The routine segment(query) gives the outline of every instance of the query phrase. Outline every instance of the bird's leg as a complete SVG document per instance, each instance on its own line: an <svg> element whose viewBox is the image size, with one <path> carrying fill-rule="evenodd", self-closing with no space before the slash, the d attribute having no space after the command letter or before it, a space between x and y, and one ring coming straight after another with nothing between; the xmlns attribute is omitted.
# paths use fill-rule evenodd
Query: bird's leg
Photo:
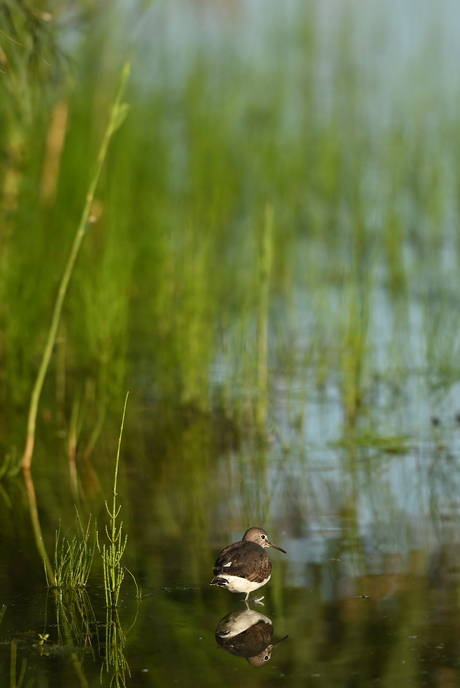
<svg viewBox="0 0 460 688"><path fill-rule="evenodd" d="M252 601L256 604L260 604L258 605L264 606L264 603L262 601L264 598L264 596L258 598L254 598Z"/></svg>
<svg viewBox="0 0 460 688"><path fill-rule="evenodd" d="M264 598L264 596L263 596L259 598L255 598L249 599L248 594L247 597L243 600L245 603L247 608L249 609L249 603L253 603L258 604L262 606L264 606L264 604L262 601Z"/></svg>

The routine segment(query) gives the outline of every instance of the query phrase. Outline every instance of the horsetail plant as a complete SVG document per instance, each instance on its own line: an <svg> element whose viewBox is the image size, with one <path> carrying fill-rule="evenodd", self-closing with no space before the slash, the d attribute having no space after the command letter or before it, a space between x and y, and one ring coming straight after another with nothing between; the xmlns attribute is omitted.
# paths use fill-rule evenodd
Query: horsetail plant
<svg viewBox="0 0 460 688"><path fill-rule="evenodd" d="M77 510L75 524L75 531L74 535L71 539L65 536L60 539L60 528L56 533L55 551L54 560L54 585L59 588L70 589L82 588L86 586L89 576L92 564L94 552L94 547L91 541L91 534L90 530L91 520L91 516L88 520L86 528L83 527L78 511Z"/></svg>
<svg viewBox="0 0 460 688"><path fill-rule="evenodd" d="M122 419L119 436L114 475L112 505L111 510L106 499L105 504L110 521L109 526L106 525L105 530L109 543L101 545L97 534L97 545L102 558L103 563L105 598L107 607L117 607L119 595L124 576L124 569L121 562L126 547L127 539L127 535L123 536L122 532L123 522L118 523L118 518L121 508L117 501L118 494L117 487L119 463L121 443L125 419L126 410L129 392L127 394L125 400Z"/></svg>

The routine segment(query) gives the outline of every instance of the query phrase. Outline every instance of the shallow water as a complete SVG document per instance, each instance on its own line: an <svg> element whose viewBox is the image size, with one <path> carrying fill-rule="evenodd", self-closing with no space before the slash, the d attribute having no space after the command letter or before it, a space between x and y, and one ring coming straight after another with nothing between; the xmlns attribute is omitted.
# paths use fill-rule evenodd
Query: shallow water
<svg viewBox="0 0 460 688"><path fill-rule="evenodd" d="M128 442L122 459L121 512L128 538L125 563L140 585L140 600L128 573L123 584L119 610L107 612L100 575L93 575L86 590L76 593L47 589L44 573L33 541L25 502L17 495L13 509L1 506L2 524L11 519L17 531L5 530L0 581L4 614L0 627L1 677L6 682L12 671L12 657L16 657L17 676L24 661L24 685L68 686L107 685L118 666L120 683L124 665L126 686L187 685L275 685L296 686L311 682L327 685L379 685L400 680L409 685L457 684L458 676L458 610L460 547L458 532L458 423L427 424L423 431L379 445L374 437L347 444L321 440L320 427L331 427L336 401L326 398L318 409L317 433L302 441L292 428L265 448L247 441L207 454L206 423L191 414L182 424L188 430L161 453L148 434L154 435L155 417L144 408L141 414L146 456L155 451L158 462L134 462ZM240 538L247 525L264 524L271 538L288 553L268 550L273 563L272 579L257 593L264 594L263 605L251 603L248 610L242 596L210 586L213 562L224 545ZM43 511L44 536L52 553L55 525ZM49 489L45 475L35 483L39 502ZM230 626L236 634L229 639L214 635ZM105 522L101 504L97 522ZM170 450L177 459L171 471ZM201 453L201 465L191 446Z"/></svg>
<svg viewBox="0 0 460 688"><path fill-rule="evenodd" d="M126 686L170 685L232 686L237 679L242 685L303 685L311 681L327 685L347 685L351 682L365 685L401 681L408 685L456 684L458 677L458 548L440 547L435 551L419 549L405 556L396 551L386 552L369 541L358 562L353 534L329 536L327 547L315 548L313 542L279 536L289 552L284 563L275 552L273 580L264 588L264 606L250 603L250 611L237 595L203 585L190 587L186 566L174 577L179 584L161 588L149 586L149 579L142 580L143 598L136 601L133 586L126 585L116 617L107 625L101 589L90 585L79 605L65 594L61 601L39 587L23 591L20 597L10 598L1 627L2 681L7 682L13 647L20 663L26 661L24 686L40 677L36 685L59 686L99 685L101 666L102 685L107 685L115 667L103 667L107 648L106 627L116 627L122 638L116 645L117 661L126 660ZM215 631L235 629L231 639L216 638ZM308 564L301 556L309 548ZM270 645L286 638L271 651ZM206 550L212 562L213 550Z"/></svg>

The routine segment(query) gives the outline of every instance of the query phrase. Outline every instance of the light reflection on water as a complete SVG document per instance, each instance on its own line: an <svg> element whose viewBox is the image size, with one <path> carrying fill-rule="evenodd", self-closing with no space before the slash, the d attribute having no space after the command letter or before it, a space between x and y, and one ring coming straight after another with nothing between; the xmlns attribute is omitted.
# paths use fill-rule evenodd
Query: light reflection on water
<svg viewBox="0 0 460 688"><path fill-rule="evenodd" d="M272 685L273 679L289 687L319 677L328 684L349 685L350 680L381 682L403 680L410 685L432 685L439 672L455 678L458 671L456 595L458 591L458 575L449 570L447 553L441 551L433 561L428 576L417 574L417 562L413 560L410 574L389 570L368 577L365 593L362 579L347 576L337 563L311 565L307 584L300 588L286 586L278 591L267 586L264 606L250 605L248 610L239 598L222 590L178 589L149 591L138 605L129 589L125 594L118 618L126 638L123 652L130 668L125 684L134 686L174 684L212 686L218 680L220 685L231 687L237 675L242 686ZM96 626L92 627L93 646L84 651L68 638L67 647L58 647L52 599L46 602L43 595L26 596L21 607L23 616L43 616L42 636L49 632L49 637L42 646L29 628L17 619L13 628L8 621L3 625L2 636L5 640L12 636L19 638L18 649L28 657L28 678L38 671L53 685L81 685L70 653L76 653L90 685L97 685L101 663L104 659L104 638L101 625L98 640ZM97 617L103 622L105 612L95 604ZM102 685L108 685L110 674L102 673ZM248 662L246 657L262 657L261 661ZM222 634L229 630L234 634L230 637ZM1 655L7 656L4 642Z"/></svg>

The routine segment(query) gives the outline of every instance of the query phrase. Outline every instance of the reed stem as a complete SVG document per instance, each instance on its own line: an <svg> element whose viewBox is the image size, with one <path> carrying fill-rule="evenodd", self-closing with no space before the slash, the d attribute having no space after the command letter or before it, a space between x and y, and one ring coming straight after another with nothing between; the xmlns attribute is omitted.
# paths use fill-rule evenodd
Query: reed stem
<svg viewBox="0 0 460 688"><path fill-rule="evenodd" d="M256 420L259 433L263 436L265 431L268 399L268 340L269 318L270 287L273 257L273 234L274 214L272 205L267 205L265 212L264 220L259 247L259 303L257 321L257 393Z"/></svg>
<svg viewBox="0 0 460 688"><path fill-rule="evenodd" d="M20 465L25 473L30 471L35 441L36 423L39 401L43 385L55 342L63 305L71 276L87 227L96 189L106 156L109 143L113 134L122 123L127 111L127 106L121 101L130 69L129 63L126 63L121 72L119 83L112 107L108 124L98 153L95 170L89 186L80 220L63 275L61 279L42 358L31 396L27 425L27 435L24 453Z"/></svg>
<svg viewBox="0 0 460 688"><path fill-rule="evenodd" d="M98 538L97 541L99 550L103 561L104 581L106 604L108 608L117 606L122 582L124 578L124 570L121 564L121 560L123 556L127 540L127 534L122 538L123 521L118 525L117 520L122 506L117 503L118 494L117 488L120 452L128 398L129 393L127 393L125 400L122 419L119 436L114 475L112 505L112 509L110 509L106 500L105 505L110 521L110 525L105 527L105 531L109 542L108 546L104 543L101 548Z"/></svg>

